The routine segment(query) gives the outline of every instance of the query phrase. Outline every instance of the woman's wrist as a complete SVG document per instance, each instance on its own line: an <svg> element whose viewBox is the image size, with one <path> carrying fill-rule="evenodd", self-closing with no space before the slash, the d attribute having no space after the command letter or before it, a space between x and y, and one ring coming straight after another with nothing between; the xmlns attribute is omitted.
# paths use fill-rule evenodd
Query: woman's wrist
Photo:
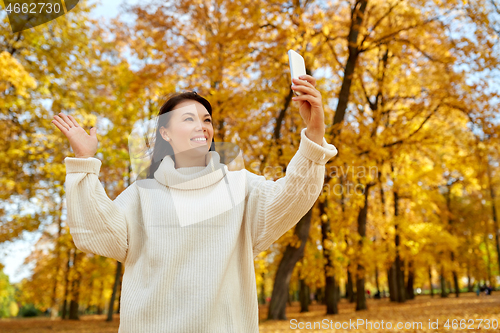
<svg viewBox="0 0 500 333"><path fill-rule="evenodd" d="M310 140L316 143L321 146L323 142L324 134L325 136L325 131L317 130L311 130L307 128L306 129L305 134Z"/></svg>

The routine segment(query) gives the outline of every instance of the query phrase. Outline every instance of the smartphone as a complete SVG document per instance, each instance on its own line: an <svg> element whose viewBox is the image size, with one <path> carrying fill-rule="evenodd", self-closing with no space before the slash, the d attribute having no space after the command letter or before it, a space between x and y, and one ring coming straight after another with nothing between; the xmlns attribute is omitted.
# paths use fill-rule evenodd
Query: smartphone
<svg viewBox="0 0 500 333"><path fill-rule="evenodd" d="M288 52L290 71L291 75L291 79L295 79L293 78L299 79L299 76L304 75L306 75L306 71L304 58L298 53L295 51L290 49ZM293 90L294 94L298 96L303 94L302 92Z"/></svg>

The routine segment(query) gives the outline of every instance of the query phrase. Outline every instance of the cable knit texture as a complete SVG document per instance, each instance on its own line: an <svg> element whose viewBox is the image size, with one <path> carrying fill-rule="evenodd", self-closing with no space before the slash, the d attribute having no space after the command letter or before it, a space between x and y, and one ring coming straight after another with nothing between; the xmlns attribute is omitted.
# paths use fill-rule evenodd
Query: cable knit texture
<svg viewBox="0 0 500 333"><path fill-rule="evenodd" d="M219 153L211 151L206 156L207 166L175 168L172 158L166 155L152 178L135 181L113 200L108 197L98 177L102 161L96 158L65 158L66 174L65 185L69 227L75 243L80 250L112 258L122 262L125 268L122 285L119 333L162 333L166 332L183 333L233 333L258 332L258 306L254 262L254 258L295 225L313 205L322 191L326 162L337 154L337 149L323 138L322 146L308 139L303 128L298 150L287 166L286 176L274 181L246 170L228 171L227 166L220 163Z"/></svg>

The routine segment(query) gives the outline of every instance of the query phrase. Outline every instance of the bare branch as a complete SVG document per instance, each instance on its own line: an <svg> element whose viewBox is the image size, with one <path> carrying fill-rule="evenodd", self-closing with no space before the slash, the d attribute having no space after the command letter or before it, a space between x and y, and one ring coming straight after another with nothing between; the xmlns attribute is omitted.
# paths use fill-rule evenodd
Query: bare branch
<svg viewBox="0 0 500 333"><path fill-rule="evenodd" d="M362 77L360 77L359 80L360 83L366 100L372 110L375 111L377 107L377 105L371 102L369 98L365 87L363 83Z"/></svg>
<svg viewBox="0 0 500 333"><path fill-rule="evenodd" d="M360 44L361 45L363 45L366 40L371 34L371 33L375 31L375 30L378 26L383 20L385 18L393 11L393 9L397 7L402 1L403 0L399 0L399 2L390 7L388 11L378 19L370 30L363 38Z"/></svg>
<svg viewBox="0 0 500 333"><path fill-rule="evenodd" d="M401 139L391 143L385 144L384 143L384 148L393 146L394 145L402 143L406 140L410 139L413 136L421 129L434 113L438 110L441 105L441 103L439 103L436 107L424 120L416 130L412 133L405 139Z"/></svg>
<svg viewBox="0 0 500 333"><path fill-rule="evenodd" d="M445 64L446 63L441 60L437 59L433 57L429 54L424 51L414 43L412 41L404 39L403 39L396 38L392 40L399 42L410 45L416 49L425 56L425 57L434 62L437 62Z"/></svg>
<svg viewBox="0 0 500 333"><path fill-rule="evenodd" d="M427 24L438 20L441 16L438 16L425 20L418 24L411 25L407 27L404 27L386 35L381 37L378 39L372 42L371 45L365 48L360 48L360 53L363 52L368 51L383 44L385 44L399 34L404 31L408 31Z"/></svg>
<svg viewBox="0 0 500 333"><path fill-rule="evenodd" d="M334 38L331 38L325 35L324 32L321 32L326 39L326 43L327 45L330 49L335 59L341 68L345 71L345 67L340 61L333 47L329 41L332 41L338 38L345 38L345 36L338 36Z"/></svg>

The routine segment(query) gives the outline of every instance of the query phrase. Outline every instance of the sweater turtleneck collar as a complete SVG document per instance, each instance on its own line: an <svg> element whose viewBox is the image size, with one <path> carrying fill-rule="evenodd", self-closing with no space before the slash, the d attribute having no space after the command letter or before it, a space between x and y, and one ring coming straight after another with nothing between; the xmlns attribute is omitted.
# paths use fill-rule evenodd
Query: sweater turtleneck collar
<svg viewBox="0 0 500 333"><path fill-rule="evenodd" d="M220 162L220 155L215 151L209 151L206 155L205 162L207 166L202 166L186 167L175 169L175 163L170 155L165 156L154 174L155 179L162 184L168 187L185 190L191 190L198 189L210 186L220 181L225 176L228 171L228 167Z"/></svg>

